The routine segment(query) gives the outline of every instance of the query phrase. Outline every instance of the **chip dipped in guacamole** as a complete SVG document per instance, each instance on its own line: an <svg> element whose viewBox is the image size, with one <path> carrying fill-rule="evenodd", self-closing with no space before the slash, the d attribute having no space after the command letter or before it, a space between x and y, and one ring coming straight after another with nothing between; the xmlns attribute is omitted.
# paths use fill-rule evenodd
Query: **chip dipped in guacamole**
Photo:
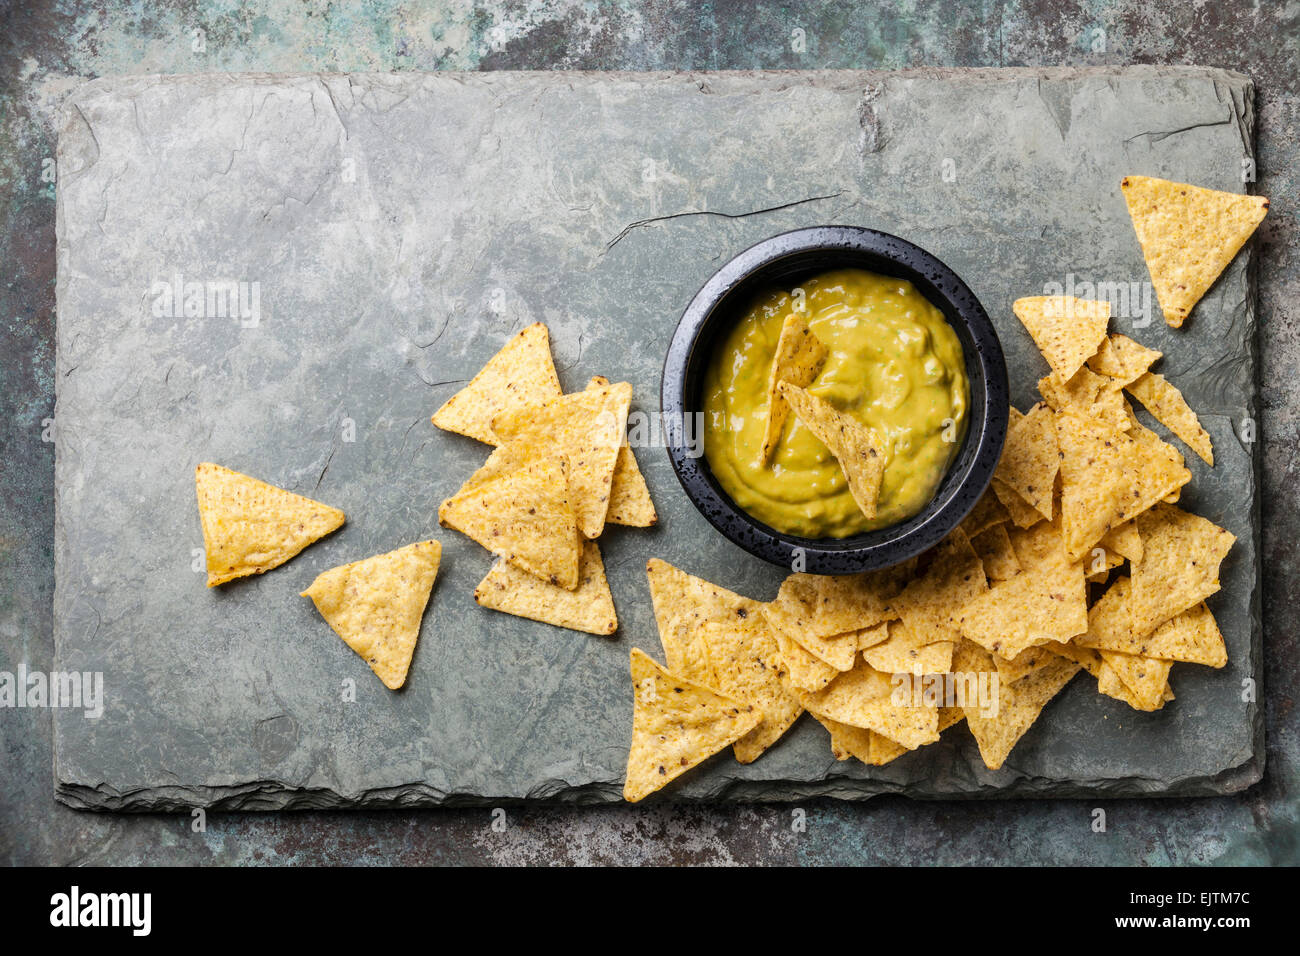
<svg viewBox="0 0 1300 956"><path fill-rule="evenodd" d="M931 500L966 432L969 389L960 342L941 312L908 282L858 269L841 269L817 275L791 290L774 290L758 295L713 354L704 381L705 454L714 475L736 504L759 520L782 532L811 538L840 538L895 524L917 514ZM827 353L806 390L874 431L887 457L873 517L868 518L856 502L837 458L795 414L786 414L776 445L765 462L763 444L769 409L769 381L783 327L791 315L799 315Z"/></svg>

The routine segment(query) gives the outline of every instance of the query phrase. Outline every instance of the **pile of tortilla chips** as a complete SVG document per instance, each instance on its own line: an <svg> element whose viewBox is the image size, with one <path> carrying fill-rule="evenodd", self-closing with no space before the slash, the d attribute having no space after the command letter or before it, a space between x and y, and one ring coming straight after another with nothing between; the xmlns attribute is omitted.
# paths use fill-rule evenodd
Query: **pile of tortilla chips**
<svg viewBox="0 0 1300 956"><path fill-rule="evenodd" d="M988 769L999 769L1051 699L1082 670L1096 680L1098 692L1148 712L1174 699L1167 677L1177 661L1222 668L1227 660L1224 640L1205 601L1220 588L1218 568L1234 542L1232 534L1174 504L1191 476L1180 450L1140 423L1124 394L1135 397L1182 442L1212 465L1210 439L1176 388L1150 369L1161 354L1108 330L1108 304L1056 297L1017 300L1015 310L1052 369L1039 385L1044 400L1023 414L1013 409L1005 449L989 490L959 527L930 552L899 567L849 576L789 575L772 601L762 604L653 559L648 564L649 585L667 669L633 650L634 725L624 798L637 801L729 745L740 762L750 763L807 711L828 730L833 756L880 766L934 740L964 720ZM799 414L797 390L782 388Z"/></svg>
<svg viewBox="0 0 1300 956"><path fill-rule="evenodd" d="M632 450L626 443L626 423L632 399L632 385L594 377L583 391L563 394L555 371L545 324L535 323L514 336L465 387L450 398L433 416L435 426L496 446L487 460L439 510L439 523L464 533L500 559L474 591L477 603L488 608L566 628L597 634L611 634L617 629L617 618L597 541L607 523L648 528L658 517Z"/></svg>

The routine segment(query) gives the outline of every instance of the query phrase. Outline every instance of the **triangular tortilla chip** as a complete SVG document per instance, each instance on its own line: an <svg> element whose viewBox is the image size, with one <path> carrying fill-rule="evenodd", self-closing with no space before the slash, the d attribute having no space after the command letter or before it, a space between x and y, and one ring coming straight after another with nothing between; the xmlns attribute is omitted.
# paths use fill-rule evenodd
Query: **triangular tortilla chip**
<svg viewBox="0 0 1300 956"><path fill-rule="evenodd" d="M571 503L583 536L590 539L598 538L606 521L617 459L626 438L626 423L632 396L632 385L625 383L591 385L583 391L567 394L543 403L506 412L493 418L493 429L502 440L526 439L537 444L548 445L567 457Z"/></svg>
<svg viewBox="0 0 1300 956"><path fill-rule="evenodd" d="M1099 691L1110 696L1120 696L1105 688L1105 671L1109 668L1132 693L1130 704L1139 710L1150 711L1156 710L1163 706L1165 689L1168 685L1168 678L1172 663L1132 654L1102 650L1100 652L1104 668L1098 679Z"/></svg>
<svg viewBox="0 0 1300 956"><path fill-rule="evenodd" d="M1013 312L1028 331L1051 368L1063 380L1069 380L1088 358L1095 354L1106 334L1110 313L1109 302L1102 300L1087 300L1063 296L1035 296L1018 299L1013 304Z"/></svg>
<svg viewBox="0 0 1300 956"><path fill-rule="evenodd" d="M1055 552L1037 563L1028 563L1019 575L998 584L963 607L957 618L961 633L989 651L1008 659L1014 659L1029 647L1049 641L1063 642L1087 630L1087 591L1082 563L1068 559L1059 540Z"/></svg>
<svg viewBox="0 0 1300 956"><path fill-rule="evenodd" d="M1096 354L1087 361L1087 365L1095 372L1112 379L1115 386L1122 387L1134 381L1149 370L1156 360L1162 357L1162 353L1142 345L1122 334L1112 333L1101 345Z"/></svg>
<svg viewBox="0 0 1300 956"><path fill-rule="evenodd" d="M1104 535L1099 544L1109 552L1115 552L1130 561L1135 562L1141 559L1143 552L1143 548L1140 534L1134 521L1130 520L1113 528Z"/></svg>
<svg viewBox="0 0 1300 956"><path fill-rule="evenodd" d="M317 540L340 527L346 518L342 511L210 462L202 462L196 468L195 476L198 507L204 537L208 588L240 577L262 573L284 563Z"/></svg>
<svg viewBox="0 0 1300 956"><path fill-rule="evenodd" d="M1144 405L1152 415L1201 457L1211 467L1214 463L1211 439L1200 423L1198 417L1186 402L1181 392L1159 374L1145 373L1125 388Z"/></svg>
<svg viewBox="0 0 1300 956"><path fill-rule="evenodd" d="M857 629L824 633L831 628L819 626L817 611L819 604L819 587L816 575L793 574L784 581L775 600L762 606L762 613L775 630L784 634L822 661L840 671L847 671L852 667L858 650Z"/></svg>
<svg viewBox="0 0 1300 956"><path fill-rule="evenodd" d="M925 575L912 581L892 604L902 621L918 640L925 644L957 640L959 636L957 617L960 610L980 595L988 591L987 579L981 562L964 533L959 527L934 549L935 557Z"/></svg>
<svg viewBox="0 0 1300 956"><path fill-rule="evenodd" d="M707 647L700 639L699 625L708 621L726 622L744 620L759 613L760 603L682 571L655 557L647 562L647 574L654 613L665 657L672 671L698 683L713 687L716 681Z"/></svg>
<svg viewBox="0 0 1300 956"><path fill-rule="evenodd" d="M1120 386L1113 380L1097 374L1086 366L1079 369L1071 379L1064 381L1053 371L1038 382L1038 389L1048 405L1059 411L1070 410L1086 418L1095 419L1124 431L1130 427Z"/></svg>
<svg viewBox="0 0 1300 956"><path fill-rule="evenodd" d="M500 414L558 397L561 389L551 356L547 326L535 322L519 332L481 369L467 385L449 399L432 417L433 424L442 429L464 435L492 445L501 443L492 428L492 420Z"/></svg>
<svg viewBox="0 0 1300 956"><path fill-rule="evenodd" d="M636 802L658 790L683 773L742 738L756 727L763 717L758 708L732 700L714 691L671 674L639 649L633 648L630 655L630 669L634 692L633 734L628 757L624 795L625 801Z"/></svg>
<svg viewBox="0 0 1300 956"><path fill-rule="evenodd" d="M1231 261L1267 214L1269 202L1266 198L1219 191L1146 176L1131 175L1123 178L1121 188L1167 324L1178 329L1189 313Z"/></svg>
<svg viewBox="0 0 1300 956"><path fill-rule="evenodd" d="M1130 420L1130 427L1126 434L1133 443L1125 485L1124 502L1116 521L1126 523L1161 501L1172 502L1177 500L1180 488L1190 480L1191 472L1185 467L1183 457L1178 450L1141 424L1126 404L1126 411Z"/></svg>
<svg viewBox="0 0 1300 956"><path fill-rule="evenodd" d="M631 447L625 444L619 449L615 465L606 519L607 523L633 527L651 527L657 523L657 513L646 482Z"/></svg>
<svg viewBox="0 0 1300 956"><path fill-rule="evenodd" d="M788 381L801 388L810 385L822 368L829 354L826 348L809 328L806 318L802 313L792 313L784 321L769 375L767 394L768 401L763 444L761 451L761 465L769 462L782 433L790 409L779 391L781 381Z"/></svg>
<svg viewBox="0 0 1300 956"><path fill-rule="evenodd" d="M1132 467L1133 441L1123 432L1109 425L1070 411L1056 413L1057 438L1060 455L1061 497L1061 526L1068 555L1072 558L1081 558L1114 526L1122 522L1120 516L1130 489L1129 475Z"/></svg>
<svg viewBox="0 0 1300 956"><path fill-rule="evenodd" d="M1018 574L1022 569L1004 524L996 524L971 537L971 545L980 559L990 584L1001 581L1008 580Z"/></svg>
<svg viewBox="0 0 1300 956"><path fill-rule="evenodd" d="M954 643L945 641L925 644L900 621L881 625L887 629L887 639L862 651L863 658L873 669L890 674L906 673L918 676L947 673L951 666Z"/></svg>
<svg viewBox="0 0 1300 956"><path fill-rule="evenodd" d="M564 628L600 635L612 634L619 627L598 544L587 540L583 545L579 568L579 581L575 590L565 589L518 568L503 559L498 561L475 589L474 596L477 603L491 609Z"/></svg>
<svg viewBox="0 0 1300 956"><path fill-rule="evenodd" d="M1226 644L1208 607L1203 601L1178 614L1149 633L1137 633L1132 613L1131 580L1120 576L1090 610L1088 632L1074 639L1075 645L1144 657L1201 664L1218 668L1227 663Z"/></svg>
<svg viewBox="0 0 1300 956"><path fill-rule="evenodd" d="M1055 479L1060 463L1057 444L1054 414L1046 404L1039 403L1009 429L1002 456L996 470L996 475L1003 484L1017 492L1024 501L1031 505L1049 521L1053 518L1053 495Z"/></svg>
<svg viewBox="0 0 1300 956"><path fill-rule="evenodd" d="M978 745L981 756L989 770L1000 769L1013 748L1038 718L1046 704L1067 685L1079 670L1079 665L1070 660L1058 659L1010 685L999 682L997 714L989 717L978 707L965 707L968 726Z"/></svg>
<svg viewBox="0 0 1300 956"><path fill-rule="evenodd" d="M996 654L992 656L998 671L1000 684L1011 684L1041 669L1057 657L1050 648L1057 642L1048 642L1047 644L1029 647L1010 660Z"/></svg>
<svg viewBox="0 0 1300 956"><path fill-rule="evenodd" d="M1042 513L1027 502L1015 491L995 476L990 483L990 489L1009 515L1012 523L1019 528L1028 528L1043 520Z"/></svg>
<svg viewBox="0 0 1300 956"><path fill-rule="evenodd" d="M419 635L421 622L439 567L442 545L435 540L414 543L396 550L328 570L319 575L300 596L310 597L323 618L345 643L364 659L387 687L396 690L404 684Z"/></svg>
<svg viewBox="0 0 1300 956"><path fill-rule="evenodd" d="M1146 634L1176 615L1193 607L1220 589L1219 568L1235 541L1235 536L1204 518L1187 512L1172 505L1162 503L1137 518L1144 547L1143 558L1132 566L1131 597L1132 626L1135 634Z"/></svg>
<svg viewBox="0 0 1300 956"><path fill-rule="evenodd" d="M989 528L1011 520L1010 514L997 495L995 489L988 488L959 527L972 539Z"/></svg>
<svg viewBox="0 0 1300 956"><path fill-rule="evenodd" d="M1102 662L1097 676L1098 692L1119 700L1135 709L1149 712L1162 709L1165 703L1174 699L1174 694L1167 680L1163 691L1158 700L1140 700L1128 686L1123 682L1114 668L1108 663Z"/></svg>
<svg viewBox="0 0 1300 956"><path fill-rule="evenodd" d="M887 462L887 448L873 429L834 408L831 404L788 381L782 381L778 389L800 420L828 449L840 464L852 496L865 517L874 519L882 479Z"/></svg>
<svg viewBox="0 0 1300 956"><path fill-rule="evenodd" d="M580 549L575 517L569 499L565 459L559 455L537 458L519 467L481 479L474 476L453 497L443 502L439 509L439 524L462 532L493 553L543 580L571 590L578 586ZM500 454L509 454L508 449L499 449Z"/></svg>
<svg viewBox="0 0 1300 956"><path fill-rule="evenodd" d="M700 625L703 640L708 649L718 689L732 699L755 705L763 714L761 722L734 745L736 760L743 764L751 763L780 738L804 711L783 680L784 666L775 635L761 616L755 615L746 619L723 622L706 622Z"/></svg>
<svg viewBox="0 0 1300 956"><path fill-rule="evenodd" d="M844 724L818 715L813 716L830 734L832 755L838 760L846 760L852 757L870 766L881 766L908 752L908 748L873 731Z"/></svg>
<svg viewBox="0 0 1300 956"><path fill-rule="evenodd" d="M861 660L852 670L842 674L820 691L813 693L797 692L800 703L813 714L849 725L873 730L911 749L938 739L936 707L915 704L905 693L904 700L895 700L894 689L890 675L877 671Z"/></svg>
<svg viewBox="0 0 1300 956"><path fill-rule="evenodd" d="M606 519L607 523L635 527L649 527L657 524L657 514L646 483L635 456L625 437L616 459ZM589 381L588 388L604 386L610 383L604 376L596 375Z"/></svg>
<svg viewBox="0 0 1300 956"><path fill-rule="evenodd" d="M811 692L820 690L842 672L816 657L790 638L782 631L772 628L785 669L785 679L792 689Z"/></svg>

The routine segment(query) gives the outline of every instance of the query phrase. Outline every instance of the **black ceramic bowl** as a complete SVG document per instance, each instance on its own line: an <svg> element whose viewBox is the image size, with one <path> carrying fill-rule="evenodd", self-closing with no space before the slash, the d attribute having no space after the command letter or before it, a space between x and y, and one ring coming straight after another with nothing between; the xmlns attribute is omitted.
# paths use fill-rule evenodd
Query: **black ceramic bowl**
<svg viewBox="0 0 1300 956"><path fill-rule="evenodd" d="M962 279L932 254L896 236L860 227L823 225L774 236L742 252L716 272L695 296L680 319L665 360L661 398L669 457L685 492L708 521L732 541L754 555L778 565L823 574L847 574L896 564L937 544L959 524L983 494L996 468L1004 443L1009 404L1006 367L998 337L983 307ZM943 313L961 341L971 391L965 439L930 503L918 514L898 524L847 538L805 538L781 532L748 515L717 483L704 456L692 457L682 425L686 415L701 411L703 380L718 340L729 331L757 292L773 287L790 289L812 275L843 267L856 267L909 281Z"/></svg>

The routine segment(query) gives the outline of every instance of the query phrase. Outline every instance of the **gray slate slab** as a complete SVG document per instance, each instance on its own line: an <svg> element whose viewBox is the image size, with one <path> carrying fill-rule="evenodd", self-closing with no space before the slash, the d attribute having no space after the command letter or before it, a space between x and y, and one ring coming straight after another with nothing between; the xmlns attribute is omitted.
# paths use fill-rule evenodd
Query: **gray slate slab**
<svg viewBox="0 0 1300 956"><path fill-rule="evenodd" d="M523 324L547 321L566 390L598 373L635 383L639 411L655 411L663 351L682 307L713 270L752 242L791 228L831 222L867 225L904 235L945 259L976 291L1002 332L1017 405L1027 406L1046 367L1011 314L1011 300L1055 283L1147 281L1117 183L1124 173L1156 174L1238 192L1253 146L1252 84L1239 74L1196 68L693 74L547 73L140 77L94 81L72 96L59 140L55 636L59 669L103 672L107 706L99 719L55 710L55 793L71 806L102 809L335 807L619 799L630 726L629 648L660 654L643 569L651 555L763 600L773 596L782 573L739 552L695 515L658 447L638 452L662 519L656 530L612 529L601 541L622 627L612 639L567 632L477 608L470 595L492 562L473 542L437 528L436 507L484 459L486 447L432 428L427 416ZM1263 715L1242 682L1261 679L1256 452L1245 423L1256 416L1254 275L1247 249L1178 332L1121 316L1113 326L1166 353L1164 370L1200 412L1216 446L1215 469L1186 454L1195 477L1182 502L1239 536L1212 604L1230 646L1226 669L1174 666L1176 701L1157 714L1138 714L1076 679L995 773L985 770L965 729L881 769L831 759L822 729L806 718L760 761L743 768L724 755L669 788L670 800L773 800L803 797L1206 794L1242 789L1263 772ZM434 535L445 557L406 690L389 693L298 594L321 570ZM276 571L214 590L204 588L192 472L199 460L213 460L345 509L347 526ZM156 315L157 285L176 280L257 283L259 321Z"/></svg>

